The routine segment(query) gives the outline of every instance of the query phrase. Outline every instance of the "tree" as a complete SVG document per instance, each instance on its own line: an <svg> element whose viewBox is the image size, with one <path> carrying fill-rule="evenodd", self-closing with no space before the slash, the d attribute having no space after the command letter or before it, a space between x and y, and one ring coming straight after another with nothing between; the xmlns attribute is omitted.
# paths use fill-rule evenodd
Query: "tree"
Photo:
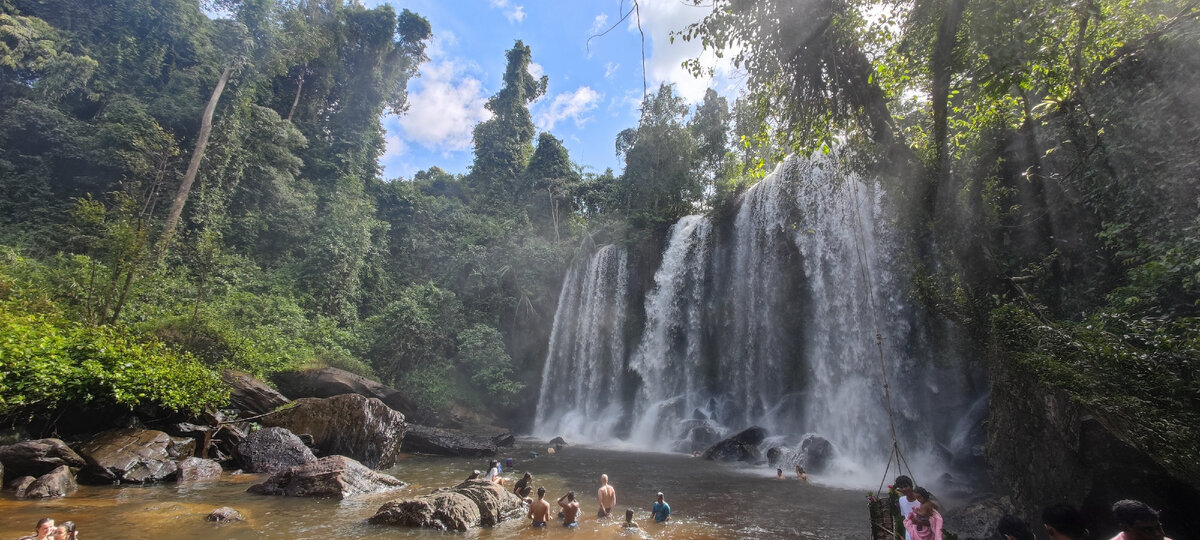
<svg viewBox="0 0 1200 540"><path fill-rule="evenodd" d="M675 95L672 85L664 84L643 103L642 117L636 130L626 129L618 135L617 146L618 154L624 156L625 168L622 179L626 192L626 205L636 224L669 223L691 212L703 193L703 186L696 171L696 141L684 123L688 108L683 98Z"/></svg>
<svg viewBox="0 0 1200 540"><path fill-rule="evenodd" d="M552 238L557 241L562 239L561 228L568 214L572 213L570 193L579 179L570 160L566 149L559 140L548 133L542 133L539 137L536 149L525 173L527 186L524 191L529 192L529 201L527 205L531 220L544 231L548 229L553 232Z"/></svg>
<svg viewBox="0 0 1200 540"><path fill-rule="evenodd" d="M545 93L549 77L534 78L529 72L531 57L530 48L518 40L506 54L507 64L501 90L489 99L485 106L494 116L476 126L473 132L474 137L475 155L468 181L480 199L481 206L504 214L523 198L518 183L532 153L532 143L536 130L527 106Z"/></svg>
<svg viewBox="0 0 1200 540"><path fill-rule="evenodd" d="M727 100L710 87L706 92L703 102L698 106L693 117L687 126L697 142L697 161L709 188L713 185L721 168L728 149L728 135L731 117Z"/></svg>

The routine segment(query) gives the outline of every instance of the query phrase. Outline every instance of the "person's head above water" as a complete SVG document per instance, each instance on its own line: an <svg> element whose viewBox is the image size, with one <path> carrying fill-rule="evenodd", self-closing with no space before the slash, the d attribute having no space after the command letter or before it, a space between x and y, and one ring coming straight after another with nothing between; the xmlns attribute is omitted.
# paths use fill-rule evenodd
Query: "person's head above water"
<svg viewBox="0 0 1200 540"><path fill-rule="evenodd" d="M603 484L607 484L608 482L608 478L607 474L601 474L600 479L601 483Z"/></svg>
<svg viewBox="0 0 1200 540"><path fill-rule="evenodd" d="M631 522L634 516L634 511L631 509L627 509L625 514L626 520L626 522Z"/></svg>
<svg viewBox="0 0 1200 540"><path fill-rule="evenodd" d="M658 492L656 495L657 500L661 502L664 498L664 496L663 492Z"/></svg>
<svg viewBox="0 0 1200 540"><path fill-rule="evenodd" d="M38 536L44 536L50 534L55 527L55 521L51 518L42 518L36 523L35 530Z"/></svg>
<svg viewBox="0 0 1200 540"><path fill-rule="evenodd" d="M546 488L543 486L537 489L537 494L539 499L545 498L544 497L546 492Z"/></svg>

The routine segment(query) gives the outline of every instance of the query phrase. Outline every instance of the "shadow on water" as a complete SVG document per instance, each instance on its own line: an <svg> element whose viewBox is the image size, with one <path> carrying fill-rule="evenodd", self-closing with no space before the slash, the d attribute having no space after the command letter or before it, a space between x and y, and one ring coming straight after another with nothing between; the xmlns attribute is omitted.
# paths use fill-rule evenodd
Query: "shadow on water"
<svg viewBox="0 0 1200 540"><path fill-rule="evenodd" d="M83 538L126 539L289 539L462 536L472 538L770 538L859 539L869 536L864 493L791 480L778 480L765 468L718 464L679 454L640 453L570 446L552 456L526 442L499 457L514 457L514 467L503 472L511 482L527 471L533 474L537 486L546 486L548 501L575 489L582 507L580 528L568 531L552 524L547 530L532 530L524 519L460 535L368 525L365 521L387 500L418 495L458 483L473 470L485 467L484 459L408 456L387 472L409 483L408 488L344 501L260 496L245 493L245 489L263 476L225 474L220 480L190 485L168 484L142 487L84 486L72 497L50 501L18 501L7 495L0 500L0 538L16 538L29 533L40 517L75 521ZM599 475L606 472L617 491L620 519L600 520L595 517ZM203 517L220 506L231 506L247 516L247 523L218 525L205 522ZM673 510L671 524L655 524L648 513L657 491L663 491ZM642 530L628 533L621 525L626 507L633 509ZM537 450L540 457L529 459L529 452Z"/></svg>

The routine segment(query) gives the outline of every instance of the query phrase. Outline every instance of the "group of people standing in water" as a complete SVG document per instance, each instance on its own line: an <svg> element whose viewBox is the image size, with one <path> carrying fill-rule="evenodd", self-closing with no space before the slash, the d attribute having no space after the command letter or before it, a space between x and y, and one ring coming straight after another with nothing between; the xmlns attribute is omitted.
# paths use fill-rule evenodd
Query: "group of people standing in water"
<svg viewBox="0 0 1200 540"><path fill-rule="evenodd" d="M531 520L532 527L546 527L551 519L551 504L545 500L546 489L543 485L534 491L534 481L531 473L527 472L513 484L513 493L525 500L529 506L526 517ZM597 492L597 519L612 519L617 503L616 489L609 483L608 474L600 474L600 486ZM563 527L573 528L578 526L581 507L574 491L569 491L557 499L556 503L560 509L557 515ZM664 523L670 520L671 509L662 492L658 492L651 509L651 515L656 523ZM489 471L483 478L504 486L506 482L500 475L500 466L498 461L492 461L489 465ZM634 520L635 514L633 508L626 508L624 526L629 529L640 528L639 524ZM532 497L535 492L536 498Z"/></svg>
<svg viewBox="0 0 1200 540"><path fill-rule="evenodd" d="M25 536L18 540L77 540L79 537L74 523L70 521L63 522L56 525L55 520L51 518L42 518L36 523L34 534Z"/></svg>

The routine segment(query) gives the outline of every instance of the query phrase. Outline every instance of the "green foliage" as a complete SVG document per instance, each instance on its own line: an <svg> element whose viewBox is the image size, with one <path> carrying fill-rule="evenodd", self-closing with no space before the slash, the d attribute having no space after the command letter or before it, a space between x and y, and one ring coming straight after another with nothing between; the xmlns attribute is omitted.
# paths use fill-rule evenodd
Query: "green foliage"
<svg viewBox="0 0 1200 540"><path fill-rule="evenodd" d="M504 342L499 331L487 325L477 324L464 329L458 336L459 340L457 363L469 372L472 384L484 391L491 402L503 406L510 406L516 403L518 394L523 388L522 383L512 381L512 360L504 349Z"/></svg>
<svg viewBox="0 0 1200 540"><path fill-rule="evenodd" d="M44 283L29 281L8 270L31 263L7 251L0 273L0 416L11 418L17 415L28 417L49 414L67 404L115 404L131 408L143 404L156 404L172 410L196 413L206 408L223 406L229 396L218 375L190 355L169 348L160 342L140 339L118 327L81 325L63 317L63 312L43 290Z"/></svg>
<svg viewBox="0 0 1200 540"><path fill-rule="evenodd" d="M375 370L385 382L395 383L403 379L404 375L439 363L453 355L454 337L460 323L460 305L454 293L429 283L402 289L393 301L384 308L382 312L365 320L360 330L363 342L361 356L368 359Z"/></svg>
<svg viewBox="0 0 1200 540"><path fill-rule="evenodd" d="M637 129L628 129L618 134L617 153L624 156L626 166L622 179L622 197L635 228L671 223L694 210L703 195L702 177L696 169L696 139L683 123L689 109L682 97L676 96L672 85L663 85L643 103L643 113Z"/></svg>
<svg viewBox="0 0 1200 540"><path fill-rule="evenodd" d="M1200 359L1200 318L1170 319L1132 316L1116 307L1103 310L1077 323L1052 322L1041 319L1033 311L1010 304L996 309L991 318L998 344L1015 357L1020 366L1035 373L1039 379L1070 394L1072 398L1103 418L1106 425L1137 446L1144 449L1167 469L1193 479L1200 478L1200 470L1191 452L1200 444L1200 384L1194 376L1194 367Z"/></svg>

